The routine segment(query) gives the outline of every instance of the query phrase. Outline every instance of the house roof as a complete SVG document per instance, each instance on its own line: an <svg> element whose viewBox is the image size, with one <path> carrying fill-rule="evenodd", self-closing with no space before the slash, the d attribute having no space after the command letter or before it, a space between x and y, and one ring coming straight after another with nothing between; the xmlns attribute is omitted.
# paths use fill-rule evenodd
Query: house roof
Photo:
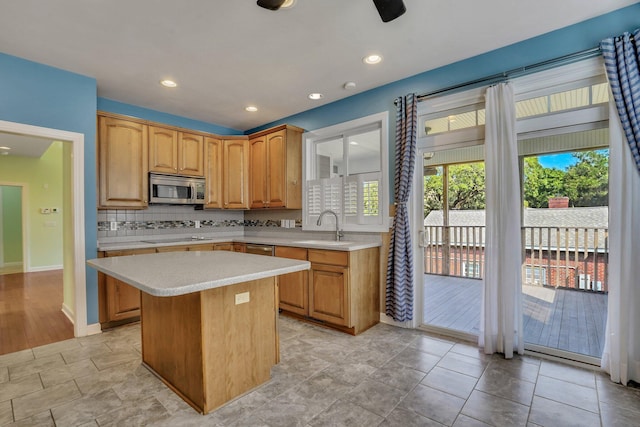
<svg viewBox="0 0 640 427"><path fill-rule="evenodd" d="M524 208L525 240L526 247L530 248L572 252L586 248L592 251L597 247L598 252L606 251L608 247L608 207L587 207L548 209ZM454 210L449 212L449 225L456 229L450 233L450 245L469 245L484 246L485 240L485 210ZM427 241L442 243L443 237L442 232L438 227L443 225L443 210L435 210L430 212L424 220Z"/></svg>
<svg viewBox="0 0 640 427"><path fill-rule="evenodd" d="M598 207L584 207L549 209L531 208L525 208L523 213L524 219L524 226L529 227L568 227L591 228L608 228L608 207L604 206ZM449 225L454 226L485 226L485 210L453 210L449 212ZM424 225L428 226L443 225L443 210L435 210L430 212L424 220Z"/></svg>

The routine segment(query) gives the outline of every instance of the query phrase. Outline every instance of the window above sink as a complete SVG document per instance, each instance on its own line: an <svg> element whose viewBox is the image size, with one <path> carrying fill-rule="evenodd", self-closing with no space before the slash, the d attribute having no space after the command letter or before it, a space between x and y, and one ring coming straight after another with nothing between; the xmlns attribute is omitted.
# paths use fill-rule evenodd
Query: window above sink
<svg viewBox="0 0 640 427"><path fill-rule="evenodd" d="M333 230L335 226L335 218L329 217L318 227L317 220L321 212L328 209L334 211L338 216L340 227L346 231L376 232L388 230L389 183L388 166L388 113L384 112L325 128L309 132L304 135L304 151L303 174L304 183L303 202L303 230Z"/></svg>

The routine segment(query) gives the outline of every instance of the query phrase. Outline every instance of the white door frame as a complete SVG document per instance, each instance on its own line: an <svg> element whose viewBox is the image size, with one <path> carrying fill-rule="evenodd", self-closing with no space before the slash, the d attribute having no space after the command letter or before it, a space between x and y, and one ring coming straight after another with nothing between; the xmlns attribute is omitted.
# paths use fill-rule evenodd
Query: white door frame
<svg viewBox="0 0 640 427"><path fill-rule="evenodd" d="M85 227L84 204L84 134L0 120L0 131L34 136L72 143L71 189L66 189L71 191L72 218L73 230L64 230L64 233L71 233L74 238L70 239L73 245L73 266L63 266L72 270L74 285L73 321L74 325L74 336L79 337L88 335L87 319L85 253ZM23 209L26 198L23 193ZM23 225L23 235L26 228Z"/></svg>

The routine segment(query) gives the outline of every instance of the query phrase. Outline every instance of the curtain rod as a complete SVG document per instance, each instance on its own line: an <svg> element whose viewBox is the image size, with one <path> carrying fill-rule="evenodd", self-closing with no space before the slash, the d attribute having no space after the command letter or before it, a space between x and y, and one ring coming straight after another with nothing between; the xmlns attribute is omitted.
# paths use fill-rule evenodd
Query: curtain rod
<svg viewBox="0 0 640 427"><path fill-rule="evenodd" d="M601 52L600 46L569 54L548 60L510 70L448 87L438 90L417 96L418 103L428 98L467 87L471 88L483 85L488 85L502 82L507 80L512 77L526 75L538 70L571 63L580 60L598 56Z"/></svg>

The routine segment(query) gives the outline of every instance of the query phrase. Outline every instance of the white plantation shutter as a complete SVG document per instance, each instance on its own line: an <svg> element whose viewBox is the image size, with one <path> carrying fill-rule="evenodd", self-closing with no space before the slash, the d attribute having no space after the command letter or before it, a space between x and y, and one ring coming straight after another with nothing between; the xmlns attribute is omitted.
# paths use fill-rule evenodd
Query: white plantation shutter
<svg viewBox="0 0 640 427"><path fill-rule="evenodd" d="M321 212L328 209L333 211L340 216L343 210L342 207L342 177L336 178L312 180L307 182L306 206L307 216L306 220L308 224L315 224ZM326 217L326 224L335 224L333 217Z"/></svg>
<svg viewBox="0 0 640 427"><path fill-rule="evenodd" d="M342 212L342 178L323 179L323 193L324 193L322 210L330 209L340 216Z"/></svg>
<svg viewBox="0 0 640 427"><path fill-rule="evenodd" d="M358 209L359 205L358 200L358 182L356 177L348 177L344 185L344 215L353 217L358 215Z"/></svg>
<svg viewBox="0 0 640 427"><path fill-rule="evenodd" d="M346 178L344 188L344 212L345 216L344 220L346 224L382 224L382 214L379 204L379 192L380 172L353 175Z"/></svg>
<svg viewBox="0 0 640 427"><path fill-rule="evenodd" d="M321 182L318 180L314 181L309 181L307 189L307 211L309 215L314 216L319 216L322 210L322 189Z"/></svg>

